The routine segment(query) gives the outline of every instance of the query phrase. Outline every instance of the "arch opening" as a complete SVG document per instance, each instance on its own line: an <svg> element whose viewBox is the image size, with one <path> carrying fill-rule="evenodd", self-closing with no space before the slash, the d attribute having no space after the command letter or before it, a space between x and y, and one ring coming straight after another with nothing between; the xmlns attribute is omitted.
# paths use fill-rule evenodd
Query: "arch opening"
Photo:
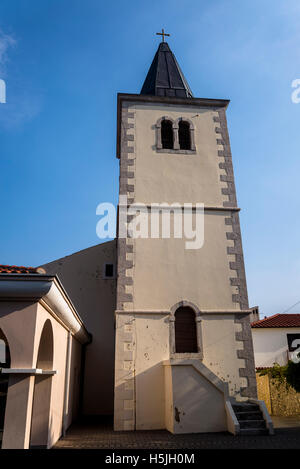
<svg viewBox="0 0 300 469"><path fill-rule="evenodd" d="M37 375L35 378L33 398L32 415L31 425L30 446L32 448L47 448L49 439L51 392L52 386L52 375ZM53 356L54 346L53 333L51 321L47 319L44 325L40 340L36 365L36 368L39 368L45 371L53 369Z"/></svg>
<svg viewBox="0 0 300 469"><path fill-rule="evenodd" d="M164 119L161 123L161 136L162 148L165 149L173 149L174 143L173 126L171 121L169 120Z"/></svg>
<svg viewBox="0 0 300 469"><path fill-rule="evenodd" d="M191 148L191 141L190 126L189 122L184 121L180 121L179 124L179 143L180 149L186 150L190 150Z"/></svg>
<svg viewBox="0 0 300 469"><path fill-rule="evenodd" d="M37 368L40 368L44 370L51 370L53 366L53 333L51 321L47 319L44 325L40 340L37 359Z"/></svg>

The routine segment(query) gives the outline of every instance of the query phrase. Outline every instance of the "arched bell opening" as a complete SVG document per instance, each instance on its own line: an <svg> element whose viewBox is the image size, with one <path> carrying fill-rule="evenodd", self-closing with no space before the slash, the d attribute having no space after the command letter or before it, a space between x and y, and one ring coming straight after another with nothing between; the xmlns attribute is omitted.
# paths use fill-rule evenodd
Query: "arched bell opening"
<svg viewBox="0 0 300 469"><path fill-rule="evenodd" d="M162 148L165 149L173 149L174 145L173 125L171 121L169 120L164 119L161 123L161 136Z"/></svg>

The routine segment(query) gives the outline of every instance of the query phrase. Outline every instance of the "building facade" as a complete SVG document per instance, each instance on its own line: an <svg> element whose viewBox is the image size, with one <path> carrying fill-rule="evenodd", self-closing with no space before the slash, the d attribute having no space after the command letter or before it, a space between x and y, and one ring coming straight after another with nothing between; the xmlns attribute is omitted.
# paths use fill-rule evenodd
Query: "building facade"
<svg viewBox="0 0 300 469"><path fill-rule="evenodd" d="M57 277L47 275L32 269L17 269L6 266L0 266L0 439L1 447L7 449L50 448L60 437L78 416L80 407L80 389L82 358L82 349L90 341L90 337L73 305Z"/></svg>
<svg viewBox="0 0 300 469"><path fill-rule="evenodd" d="M282 366L286 365L293 357L293 356L298 348L300 353L300 314L278 314L253 322L251 326L252 328L253 344L254 348L255 364L256 368L260 368L271 367L275 364Z"/></svg>
<svg viewBox="0 0 300 469"><path fill-rule="evenodd" d="M115 404L114 417L116 430L152 429L167 428L174 432L216 431L225 429L224 392L214 386L213 381L228 387L229 396L240 401L256 397L256 384L247 292L239 218L226 116L227 100L194 98L179 66L167 43L161 42L149 71L140 95L118 94L118 146L117 155L120 159L120 203L148 206L152 204L177 204L179 210L187 203L192 204L192 212L198 203L204 203L204 242L200 249L186 249L186 238L141 237L118 237L117 244L118 275L117 280L115 378ZM127 222L131 222L132 216L128 215Z"/></svg>
<svg viewBox="0 0 300 469"><path fill-rule="evenodd" d="M3 447L53 446L77 415L114 415L114 430L139 430L166 429L174 433L230 431L237 434L241 427L233 408L257 397L254 360L250 321L253 310L249 308L239 219L226 114L229 100L198 98L194 96L168 44L163 41L159 46L140 94L119 94L117 114L117 156L120 162L118 231L115 240L95 246L43 265L41 271L0 272L0 356L9 357L3 350L10 349L10 358L3 365L1 386L6 387L6 406L1 406L4 424ZM35 402L42 406L41 394L45 386L48 403L41 422L34 412ZM22 337L23 318L31 332ZM40 343L42 352L49 355L46 361L39 360ZM46 342L40 341L47 323ZM18 426L18 440L11 437ZM35 389L41 390L36 399Z"/></svg>

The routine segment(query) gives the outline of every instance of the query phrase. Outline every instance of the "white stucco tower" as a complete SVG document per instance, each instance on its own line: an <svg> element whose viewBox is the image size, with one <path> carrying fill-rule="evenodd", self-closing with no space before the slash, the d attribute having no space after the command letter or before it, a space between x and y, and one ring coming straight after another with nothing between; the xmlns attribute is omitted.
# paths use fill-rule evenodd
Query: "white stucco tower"
<svg viewBox="0 0 300 469"><path fill-rule="evenodd" d="M229 139L225 114L229 100L194 98L168 43L162 42L159 46L140 94L118 94L118 120L117 155L120 159L120 195L127 196L127 204L167 204L204 203L204 245L199 249L186 249L186 238L118 238L118 259L115 370L115 430L168 429L173 432L223 431L226 427L226 413L224 405L226 399L239 401L256 397L256 385L248 301L237 203Z"/></svg>

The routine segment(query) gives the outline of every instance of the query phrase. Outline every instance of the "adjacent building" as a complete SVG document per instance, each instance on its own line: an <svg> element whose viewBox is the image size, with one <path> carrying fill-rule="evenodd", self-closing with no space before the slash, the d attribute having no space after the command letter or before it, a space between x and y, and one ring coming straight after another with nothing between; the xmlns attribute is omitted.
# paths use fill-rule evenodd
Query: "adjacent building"
<svg viewBox="0 0 300 469"><path fill-rule="evenodd" d="M300 347L300 314L290 314L276 314L257 321L251 324L254 348L255 364L256 368L272 367L275 364L283 366L291 359L293 352Z"/></svg>

